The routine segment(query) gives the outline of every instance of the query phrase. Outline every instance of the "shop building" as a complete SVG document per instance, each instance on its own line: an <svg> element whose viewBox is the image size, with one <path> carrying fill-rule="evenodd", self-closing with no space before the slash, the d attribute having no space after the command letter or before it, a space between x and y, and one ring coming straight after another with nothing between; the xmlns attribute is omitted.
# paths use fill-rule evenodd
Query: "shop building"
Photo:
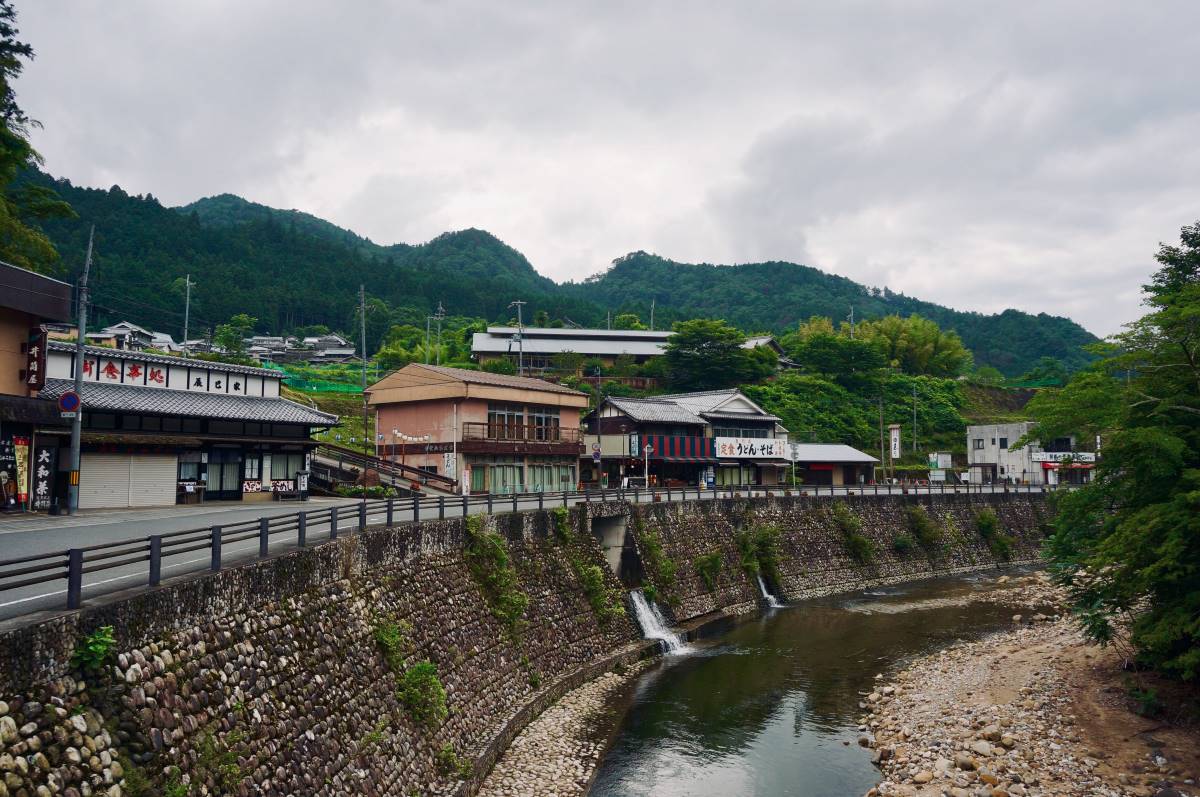
<svg viewBox="0 0 1200 797"><path fill-rule="evenodd" d="M71 314L72 289L69 284L0 262L0 511L49 510L58 473L57 450L58 434L70 431L56 406L40 396L46 380L48 335L45 325L66 322Z"/></svg>
<svg viewBox="0 0 1200 797"><path fill-rule="evenodd" d="M789 443L789 458L793 463L795 484L802 485L836 486L874 483L874 469L878 459L850 446L840 444Z"/></svg>
<svg viewBox="0 0 1200 797"><path fill-rule="evenodd" d="M307 470L309 452L318 444L310 438L314 429L335 426L338 417L281 398L279 371L120 349L85 346L83 359L82 424L79 501L80 509L152 506L209 501L270 500L274 495L291 495L305 489L301 473ZM47 379L40 398L54 400L74 387L76 346L57 341L48 343ZM65 426L56 436L54 457L65 466L69 432ZM59 503L65 504L65 483L60 478L52 488Z"/></svg>
<svg viewBox="0 0 1200 797"><path fill-rule="evenodd" d="M971 483L1054 485L1061 483L1080 484L1090 480L1096 457L1095 453L1077 451L1075 437L1058 438L1044 445L1035 439L1015 450L1010 450L1011 446L1031 432L1035 425L1032 421L1013 423L967 426L968 477Z"/></svg>
<svg viewBox="0 0 1200 797"><path fill-rule="evenodd" d="M589 484L622 484L627 477L642 483L644 466L648 464L650 485L772 485L786 483L790 468L787 432L779 420L735 389L658 396L647 399L608 398L588 418L585 460Z"/></svg>
<svg viewBox="0 0 1200 797"><path fill-rule="evenodd" d="M456 479L463 491L500 494L573 490L577 486L579 461L583 450L580 429L580 412L589 404L587 394L537 379L412 363L368 388L369 403L376 408L376 443L378 456Z"/></svg>

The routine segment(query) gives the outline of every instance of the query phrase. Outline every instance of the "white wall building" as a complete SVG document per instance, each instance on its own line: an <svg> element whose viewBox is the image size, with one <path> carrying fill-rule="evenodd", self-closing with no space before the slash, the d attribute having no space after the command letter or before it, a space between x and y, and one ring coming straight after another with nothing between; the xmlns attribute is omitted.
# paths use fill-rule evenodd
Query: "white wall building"
<svg viewBox="0 0 1200 797"><path fill-rule="evenodd" d="M1090 480L1090 471L1094 467L1095 453L1076 451L1074 437L1059 438L1045 445L1035 440L1014 451L1008 449L1036 426L1030 421L1010 423L967 426L967 447L969 478L972 483L1050 484L1055 485L1061 482L1078 483Z"/></svg>

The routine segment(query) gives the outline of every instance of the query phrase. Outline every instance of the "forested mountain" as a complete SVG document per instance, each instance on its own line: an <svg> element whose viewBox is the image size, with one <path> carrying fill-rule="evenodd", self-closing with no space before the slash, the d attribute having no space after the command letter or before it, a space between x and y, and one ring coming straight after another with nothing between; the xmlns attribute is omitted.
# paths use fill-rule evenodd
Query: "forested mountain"
<svg viewBox="0 0 1200 797"><path fill-rule="evenodd" d="M843 319L853 305L858 319L917 312L960 334L980 365L993 365L1009 376L1024 373L1043 356L1056 357L1073 370L1088 359L1079 347L1096 339L1069 319L1010 311L991 316L961 312L884 290L874 291L847 279L804 266L779 262L732 266L681 264L639 251L618 259L608 271L584 282L558 285L538 273L523 255L483 230L448 232L425 244L383 246L307 213L273 209L229 194L203 199L181 208L166 208L151 196L131 196L115 186L107 190L83 188L32 170L20 179L32 185L52 187L74 208L78 218L43 220L41 226L60 251L66 276L73 279L82 266L89 225L96 224L96 257L92 280L100 321L131 320L178 335L182 328L184 275L193 278L191 331L195 334L243 312L259 319L259 330L279 333L314 323L347 330L353 326L360 282L366 285L368 296L385 301L391 322L424 325L424 317L442 301L449 313L506 322L512 315L507 305L514 299L525 299L527 321L539 312L585 325L603 325L607 315L631 310L647 320L654 299L656 327L694 317L723 318L750 332L782 332L814 314Z"/></svg>
<svg viewBox="0 0 1200 797"><path fill-rule="evenodd" d="M656 323L699 317L720 317L747 331L781 332L814 315L846 320L852 306L858 320L893 314L905 316L915 313L936 321L942 328L956 331L975 356L977 365L992 365L1010 377L1026 372L1041 356L1052 356L1074 370L1090 360L1081 347L1097 339L1070 319L1042 314L1034 315L1010 309L995 315L958 311L882 289L872 289L848 279L805 266L780 261L731 266L679 263L640 251L617 259L609 270L582 283L564 285L564 289L612 307L626 308L647 319L652 299L656 305Z"/></svg>

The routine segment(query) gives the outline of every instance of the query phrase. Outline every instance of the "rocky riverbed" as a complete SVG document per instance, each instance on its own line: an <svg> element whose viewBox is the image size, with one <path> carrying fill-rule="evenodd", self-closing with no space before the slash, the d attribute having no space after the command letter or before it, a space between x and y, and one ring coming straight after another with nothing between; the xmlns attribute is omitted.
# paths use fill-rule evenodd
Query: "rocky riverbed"
<svg viewBox="0 0 1200 797"><path fill-rule="evenodd" d="M544 712L520 733L493 768L478 793L478 797L572 797L586 793L607 742L600 731L614 694L651 663L643 661L620 672L609 672L567 694Z"/></svg>
<svg viewBox="0 0 1200 797"><path fill-rule="evenodd" d="M950 795L954 797L1058 796L1117 797L1175 797L1200 794L1195 785L1200 766L1194 730L1166 726L1134 715L1127 706L1118 663L1113 654L1085 644L1070 620L1059 616L1053 607L1060 599L1044 575L1012 580L1013 595L1026 594L1023 613L1013 616L1014 629L973 642L961 643L917 661L888 679L880 675L876 689L863 697L859 744L871 748L884 778L867 797Z"/></svg>

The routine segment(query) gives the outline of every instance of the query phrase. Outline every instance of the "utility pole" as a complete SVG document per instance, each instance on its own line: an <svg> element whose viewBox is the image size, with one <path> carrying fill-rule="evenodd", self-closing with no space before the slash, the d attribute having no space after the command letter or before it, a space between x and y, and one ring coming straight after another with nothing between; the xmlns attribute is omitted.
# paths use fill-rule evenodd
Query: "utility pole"
<svg viewBox="0 0 1200 797"><path fill-rule="evenodd" d="M366 391L367 385L367 359L365 315L366 311L365 300L365 285L360 284L360 335L362 368L361 373L363 434L364 444L368 438L368 396ZM367 466L365 461L362 470L362 500L364 504L364 510L367 496ZM369 452L370 456L375 452Z"/></svg>
<svg viewBox="0 0 1200 797"><path fill-rule="evenodd" d="M89 233L89 239L83 272L79 285L78 327L74 368L74 392L79 396L82 392L83 372L85 357L84 343L86 332L88 296L88 279L92 260L94 233L94 224ZM81 433L83 408L81 403L72 422L70 441L68 496L68 514L73 514L78 510Z"/></svg>
<svg viewBox="0 0 1200 797"><path fill-rule="evenodd" d="M518 318L518 375L524 376L523 355L523 326L522 309L526 302L522 300L515 300L509 304L508 308L516 307Z"/></svg>
<svg viewBox="0 0 1200 797"><path fill-rule="evenodd" d="M434 317L437 322L436 352L436 364L440 366L440 359L442 336L441 338L442 324L442 320L446 317L446 313L440 300Z"/></svg>
<svg viewBox="0 0 1200 797"><path fill-rule="evenodd" d="M192 285L190 281L190 274L185 276L185 311L182 348L184 358L188 357L188 348L187 343L189 332L190 302L190 289Z"/></svg>
<svg viewBox="0 0 1200 797"><path fill-rule="evenodd" d="M916 452L918 448L917 443L917 388L914 383L913 388L913 451Z"/></svg>
<svg viewBox="0 0 1200 797"><path fill-rule="evenodd" d="M883 398L881 393L879 399L879 419L880 441L880 467L884 469L886 475L886 451L884 425Z"/></svg>
<svg viewBox="0 0 1200 797"><path fill-rule="evenodd" d="M850 328L850 339L853 340L855 332L854 325L854 321L855 309L853 305L850 308L849 320Z"/></svg>
<svg viewBox="0 0 1200 797"><path fill-rule="evenodd" d="M655 308L656 300L652 298L652 301L650 311L650 330L654 332L655 326Z"/></svg>
<svg viewBox="0 0 1200 797"><path fill-rule="evenodd" d="M430 328L431 316L427 315L426 320L425 352L425 364L430 364Z"/></svg>

